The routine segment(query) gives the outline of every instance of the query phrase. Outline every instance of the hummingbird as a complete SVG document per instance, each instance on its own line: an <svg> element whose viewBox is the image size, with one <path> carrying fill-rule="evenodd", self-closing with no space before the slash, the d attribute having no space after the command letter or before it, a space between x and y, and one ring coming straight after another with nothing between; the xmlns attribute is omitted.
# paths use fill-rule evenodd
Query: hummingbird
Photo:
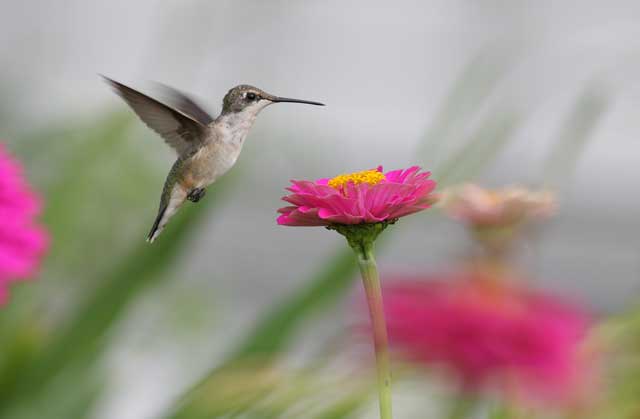
<svg viewBox="0 0 640 419"><path fill-rule="evenodd" d="M170 170L163 187L158 213L147 237L148 242L153 243L170 219L186 201L197 202L205 195L206 188L232 168L240 155L243 144L259 112L271 104L288 102L324 106L319 102L275 96L255 87L243 84L230 89L223 99L223 106L220 115L215 119L186 94L168 86L164 86L173 107L102 75L104 79L146 125L162 137L168 145L176 151L177 158Z"/></svg>

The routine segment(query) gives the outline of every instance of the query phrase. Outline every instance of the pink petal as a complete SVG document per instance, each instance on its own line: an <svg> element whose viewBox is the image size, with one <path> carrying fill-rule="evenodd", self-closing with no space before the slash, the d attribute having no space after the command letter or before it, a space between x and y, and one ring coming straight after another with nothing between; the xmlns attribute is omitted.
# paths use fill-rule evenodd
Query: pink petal
<svg viewBox="0 0 640 419"><path fill-rule="evenodd" d="M284 225L314 225L375 223L411 214L428 208L433 200L430 194L437 184L428 178L430 172L420 172L420 167L414 166L407 169L391 171L385 174L386 180L376 185L348 183L339 189L328 186L329 177L314 181L292 180L288 189L291 193L282 199L292 205L278 211L281 215L278 219L278 223ZM376 170L382 172L382 166L378 166Z"/></svg>
<svg viewBox="0 0 640 419"><path fill-rule="evenodd" d="M34 275L39 266L40 260L48 246L48 238L45 230L36 225L35 217L41 212L41 202L39 198L31 189L23 176L20 164L6 153L4 146L0 145L0 296L2 301L6 301L6 288L8 283Z"/></svg>

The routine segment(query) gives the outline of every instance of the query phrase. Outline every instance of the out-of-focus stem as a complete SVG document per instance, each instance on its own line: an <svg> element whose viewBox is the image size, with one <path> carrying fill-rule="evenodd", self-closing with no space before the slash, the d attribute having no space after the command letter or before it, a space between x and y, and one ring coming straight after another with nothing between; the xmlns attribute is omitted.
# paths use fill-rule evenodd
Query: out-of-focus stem
<svg viewBox="0 0 640 419"><path fill-rule="evenodd" d="M378 272L373 250L373 241L363 241L360 246L352 246L356 253L366 295L372 327L377 370L378 388L381 419L392 419L391 385L391 375L386 324L384 315L382 295Z"/></svg>
<svg viewBox="0 0 640 419"><path fill-rule="evenodd" d="M463 395L458 398L454 400L448 415L447 418L450 419L466 419L470 417L473 412L474 408L476 404L476 399L472 398ZM500 418L506 419L501 416Z"/></svg>

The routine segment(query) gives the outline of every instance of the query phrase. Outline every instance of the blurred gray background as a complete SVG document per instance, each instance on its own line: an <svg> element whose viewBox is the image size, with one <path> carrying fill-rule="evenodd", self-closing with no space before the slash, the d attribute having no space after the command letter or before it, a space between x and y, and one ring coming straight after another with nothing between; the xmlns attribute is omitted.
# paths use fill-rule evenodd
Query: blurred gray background
<svg viewBox="0 0 640 419"><path fill-rule="evenodd" d="M619 311L637 298L640 276L639 198L640 174L640 4L636 1L414 1L386 2L356 1L81 1L51 2L28 0L4 4L0 18L0 111L5 116L0 136L10 140L67 121L85 121L100 113L124 109L126 105L99 80L98 72L148 91L152 79L192 93L215 112L228 88L241 83L253 84L275 94L326 102L325 108L281 104L261 113L241 156L236 180L193 240L171 278L135 304L119 330L117 347L109 353L111 395L100 403L100 418L143 419L161 411L172 396L224 353L265 308L301 285L332 251L345 245L342 238L325 230L277 227L274 215L289 179L322 177L384 165L387 170L417 164L429 169L440 167L468 140L491 141L492 136L506 137L502 148L474 179L485 186L550 185L559 191L559 214L522 251L522 262L541 285L589 302L596 311ZM379 262L383 272L435 272L460 256L468 241L462 228L438 214L417 215L393 228L398 230L381 249ZM158 194L174 155L163 143L139 124L135 127L146 165L157 168L153 195ZM316 342L339 333L347 322L347 305L306 332L299 351L303 355ZM140 232L150 227L158 204L154 198L145 204L146 218L136 219ZM175 325L189 324L179 342L173 340ZM576 145L567 152L556 145L563 142Z"/></svg>

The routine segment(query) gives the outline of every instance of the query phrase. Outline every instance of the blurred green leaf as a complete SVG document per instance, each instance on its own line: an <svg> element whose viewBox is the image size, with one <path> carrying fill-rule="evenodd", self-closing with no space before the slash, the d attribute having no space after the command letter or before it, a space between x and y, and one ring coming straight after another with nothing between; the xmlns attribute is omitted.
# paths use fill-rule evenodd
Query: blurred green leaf
<svg viewBox="0 0 640 419"><path fill-rule="evenodd" d="M44 340L42 333L39 329L37 324L30 324L23 327L9 327L2 330L2 349L0 353L0 389L6 390L14 385L20 378L24 370L36 359L39 349L43 347Z"/></svg>
<svg viewBox="0 0 640 419"><path fill-rule="evenodd" d="M502 80L508 72L514 60L514 53L505 51L495 52L483 51L467 63L447 94L439 110L426 133L424 139L417 152L421 156L428 156L431 163L440 163L440 159L447 150L444 145L453 146L463 144L464 140L463 129L468 127L470 122L496 90Z"/></svg>
<svg viewBox="0 0 640 419"><path fill-rule="evenodd" d="M29 394L29 399L23 403L13 403L2 406L1 417L15 419L31 419L45 417L49 419L86 419L90 414L96 402L104 389L104 371L95 364L76 363L72 368L68 368L63 374L59 374L44 393Z"/></svg>
<svg viewBox="0 0 640 419"><path fill-rule="evenodd" d="M466 419L472 416L477 407L477 399L468 397L465 397L461 395L461 396L453 398L450 402L449 411L445 418L449 419Z"/></svg>
<svg viewBox="0 0 640 419"><path fill-rule="evenodd" d="M346 419L351 418L362 409L363 405L370 399L370 392L358 392L350 394L332 405L322 412L321 411L314 419Z"/></svg>
<svg viewBox="0 0 640 419"><path fill-rule="evenodd" d="M293 419L301 417L318 418L346 418L369 400L373 389L368 376L363 376L336 374L326 375L315 369L303 369L292 372L280 369L269 363L254 359L227 365L194 392L193 402L183 406L179 412L175 412L175 418L203 419L220 418L247 418L264 419L268 418Z"/></svg>
<svg viewBox="0 0 640 419"><path fill-rule="evenodd" d="M489 419L509 419L513 417L511 410L506 406L501 403L494 407L493 407L489 413Z"/></svg>
<svg viewBox="0 0 640 419"><path fill-rule="evenodd" d="M351 250L346 247L329 259L307 285L281 302L274 304L273 308L254 328L230 355L222 365L230 365L248 359L267 359L274 356L286 347L300 327L307 322L310 316L331 304L348 289L352 282L357 266ZM216 368L207 375L202 381L189 391L181 402L181 407L170 417L177 418L192 418L186 412L192 409L188 406L194 402L194 395L198 395L198 389L204 386L218 374L220 369Z"/></svg>
<svg viewBox="0 0 640 419"><path fill-rule="evenodd" d="M44 220L50 227L54 241L50 261L64 261L64 266L54 265L60 275L75 277L80 275L86 279L82 285L93 287L87 280L106 273L112 266L113 258L123 257L131 249L132 237L140 237L148 226L143 224L139 220L153 218L164 174L149 165L149 156L154 155L145 147L141 147L139 139L135 138L137 125L133 125L131 117L117 114L106 117L92 130L92 134L75 145L61 167L56 168L55 180L47 190L47 206ZM154 139L157 146L156 150L163 146L161 142Z"/></svg>
<svg viewBox="0 0 640 419"><path fill-rule="evenodd" d="M599 413L593 416L597 418L611 417L618 419L634 419L640 416L640 405L637 400L640 393L640 307L636 303L632 307L614 316L610 316L593 329L589 341L599 348L605 348L601 351L608 356L599 360L600 378L605 384L602 389L604 394L600 396L602 400Z"/></svg>
<svg viewBox="0 0 640 419"><path fill-rule="evenodd" d="M285 348L300 325L306 321L308 317L324 308L349 289L357 267L351 249L346 247L329 258L328 262L321 264L321 268L306 286L275 305L274 310L261 320L247 337L232 354L230 361L249 357L265 355L270 356Z"/></svg>
<svg viewBox="0 0 640 419"><path fill-rule="evenodd" d="M580 156L586 147L591 136L604 114L609 102L608 95L599 85L589 85L582 93L572 108L567 118L562 125L559 136L549 154L544 171L545 186L556 187L560 186L567 177L575 168Z"/></svg>
<svg viewBox="0 0 640 419"><path fill-rule="evenodd" d="M471 134L463 147L452 154L441 166L433 171L440 187L462 182L467 179L477 176L483 168L487 167L507 145L519 123L519 117L513 113L498 110L485 119L481 125Z"/></svg>

